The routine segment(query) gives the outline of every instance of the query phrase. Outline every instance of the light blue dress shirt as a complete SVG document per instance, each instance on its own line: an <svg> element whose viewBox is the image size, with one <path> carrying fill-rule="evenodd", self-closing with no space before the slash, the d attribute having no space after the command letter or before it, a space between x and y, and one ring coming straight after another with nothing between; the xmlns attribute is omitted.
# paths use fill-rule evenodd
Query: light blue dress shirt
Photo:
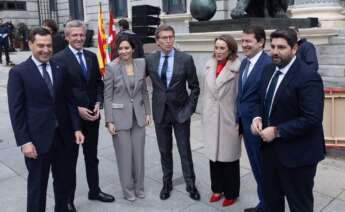
<svg viewBox="0 0 345 212"><path fill-rule="evenodd" d="M167 85L165 86L169 87L170 82L172 78L173 72L174 59L175 51L173 48L169 53L168 56L168 66L166 75L167 81ZM159 76L161 76L162 67L164 62L165 57L164 59L165 54L162 52L161 51L159 65L158 69L159 71Z"/></svg>

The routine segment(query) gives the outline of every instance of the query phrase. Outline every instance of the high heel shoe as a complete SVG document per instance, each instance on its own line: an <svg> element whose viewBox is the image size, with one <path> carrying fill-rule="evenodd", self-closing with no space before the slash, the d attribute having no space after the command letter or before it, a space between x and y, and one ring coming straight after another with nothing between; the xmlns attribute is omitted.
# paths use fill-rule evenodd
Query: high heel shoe
<svg viewBox="0 0 345 212"><path fill-rule="evenodd" d="M220 194L212 194L212 195L209 200L210 203L219 201L221 199L222 195Z"/></svg>
<svg viewBox="0 0 345 212"><path fill-rule="evenodd" d="M234 204L236 200L234 199L224 199L222 206L225 207L229 206Z"/></svg>

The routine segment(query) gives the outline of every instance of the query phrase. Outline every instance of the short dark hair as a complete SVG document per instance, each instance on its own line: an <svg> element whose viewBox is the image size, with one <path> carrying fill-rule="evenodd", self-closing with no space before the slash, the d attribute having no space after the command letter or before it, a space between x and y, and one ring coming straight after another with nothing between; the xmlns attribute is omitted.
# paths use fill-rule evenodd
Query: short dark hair
<svg viewBox="0 0 345 212"><path fill-rule="evenodd" d="M293 48L297 43L297 34L295 30L290 28L287 28L283 29L278 29L270 34L270 40L271 42L273 38L281 38L285 39L290 47Z"/></svg>
<svg viewBox="0 0 345 212"><path fill-rule="evenodd" d="M172 35L175 36L175 31L173 27L172 26L163 24L164 25L161 25L156 29L155 34L155 38L158 39L159 37L160 32L163 31L170 31L174 34Z"/></svg>
<svg viewBox="0 0 345 212"><path fill-rule="evenodd" d="M135 47L135 45L133 39L129 36L125 34L123 35L118 37L118 39L116 41L116 48L117 50L119 46L123 41L127 41L130 45L132 48L133 50Z"/></svg>
<svg viewBox="0 0 345 212"><path fill-rule="evenodd" d="M238 49L237 43L235 39L230 35L228 35L224 34L219 36L214 39L214 43L216 43L217 40L221 40L225 42L228 48L228 53L227 60L228 60L232 61L238 57L237 53Z"/></svg>
<svg viewBox="0 0 345 212"><path fill-rule="evenodd" d="M127 20L123 19L121 19L120 21L119 19L119 23L118 21L119 26L126 30L130 29L129 28L129 22Z"/></svg>
<svg viewBox="0 0 345 212"><path fill-rule="evenodd" d="M55 21L55 20L50 19L46 19L42 22L42 26L46 26L50 28L52 31L52 32L56 33L58 31L58 27Z"/></svg>
<svg viewBox="0 0 345 212"><path fill-rule="evenodd" d="M29 41L32 43L34 43L35 39L35 36L38 35L43 36L47 36L47 35L51 36L51 33L46 29L41 27L37 27L33 29L32 29L29 34Z"/></svg>
<svg viewBox="0 0 345 212"><path fill-rule="evenodd" d="M243 29L243 33L248 34L254 34L256 41L259 42L263 39L263 44L262 48L266 47L265 46L266 38L266 34L264 28L260 26L254 25L250 25L248 26Z"/></svg>

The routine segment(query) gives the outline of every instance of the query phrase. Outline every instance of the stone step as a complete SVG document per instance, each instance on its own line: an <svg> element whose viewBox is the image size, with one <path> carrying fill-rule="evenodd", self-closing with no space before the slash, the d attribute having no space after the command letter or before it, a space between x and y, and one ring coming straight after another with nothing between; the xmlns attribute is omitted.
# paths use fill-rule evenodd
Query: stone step
<svg viewBox="0 0 345 212"><path fill-rule="evenodd" d="M345 35L341 35L339 36L333 37L329 39L329 43L332 44L345 44Z"/></svg>
<svg viewBox="0 0 345 212"><path fill-rule="evenodd" d="M345 42L341 44L327 45L319 45L317 48L318 52L320 56L327 55L338 55L340 54L345 55Z"/></svg>
<svg viewBox="0 0 345 212"><path fill-rule="evenodd" d="M337 77L322 77L323 81L324 87L336 87L345 88L345 78Z"/></svg>
<svg viewBox="0 0 345 212"><path fill-rule="evenodd" d="M319 65L319 72L321 76L330 77L345 77L345 65L321 65L323 64Z"/></svg>
<svg viewBox="0 0 345 212"><path fill-rule="evenodd" d="M319 64L326 65L345 65L345 61L344 54L330 55L325 55L321 54L323 55L319 55L318 60L319 60Z"/></svg>

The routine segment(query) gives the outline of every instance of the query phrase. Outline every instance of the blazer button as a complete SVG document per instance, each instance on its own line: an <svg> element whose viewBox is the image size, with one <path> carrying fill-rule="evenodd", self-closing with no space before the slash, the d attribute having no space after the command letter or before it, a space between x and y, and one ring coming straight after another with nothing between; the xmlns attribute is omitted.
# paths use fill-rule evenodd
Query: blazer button
<svg viewBox="0 0 345 212"><path fill-rule="evenodd" d="M131 97L130 101L133 103L134 101Z"/></svg>

